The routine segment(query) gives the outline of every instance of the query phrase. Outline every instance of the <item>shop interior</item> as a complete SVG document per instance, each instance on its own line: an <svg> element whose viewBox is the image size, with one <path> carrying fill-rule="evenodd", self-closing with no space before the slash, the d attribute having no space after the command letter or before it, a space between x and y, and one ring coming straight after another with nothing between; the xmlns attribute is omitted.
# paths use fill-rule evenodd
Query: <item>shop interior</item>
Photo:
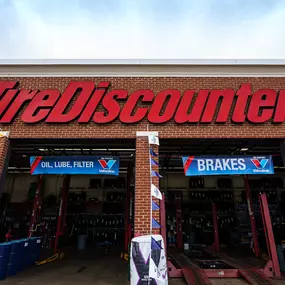
<svg viewBox="0 0 285 285"><path fill-rule="evenodd" d="M1 197L2 221L1 236L2 242L6 240L19 240L29 236L42 237L41 242L42 247L40 260L46 260L58 252L64 253L64 258L61 263L64 271L72 265L74 268L74 272L87 273L99 276L105 272L105 278L111 275L106 273L106 267L112 272L113 266L117 268L122 279L126 280L127 266L120 254L128 250L128 240L132 234L132 218L129 213L133 213L133 206L135 147L135 140L120 140L112 141L104 140L88 141L65 140L49 141L31 140L21 141L13 140L11 144L11 155L7 175L5 181L5 191ZM120 162L119 176L103 175L30 175L30 156L83 156L118 157ZM35 198L38 187L40 191L40 205L35 207ZM36 270L44 270L50 266L56 266L57 262L50 262L47 266L39 266ZM64 190L67 189L67 203L62 203ZM33 209L36 209L35 220L32 224ZM26 274L23 270L19 276ZM61 258L57 256L55 260ZM100 263L100 266L94 267Z"/></svg>
<svg viewBox="0 0 285 285"><path fill-rule="evenodd" d="M66 254L61 263L53 262L46 266L35 267L16 276L21 279L32 275L29 270L35 270L47 278L58 278L58 274L66 274L70 280L78 282L92 278L117 278L118 283L127 279L128 264L121 259L121 252L128 252L128 243L132 235L133 202L135 162L135 140L56 140L12 140L8 172L5 181L5 191L1 197L1 240L6 241L8 232L10 239L20 239L28 236L36 188L41 177L30 175L29 156L117 156L120 160L119 177L83 175L44 175L41 182L42 200L40 214L32 234L42 237L42 260L54 254L56 239L58 249ZM218 226L219 244L219 251L231 256L238 263L240 259L260 268L268 261L268 250L257 197L261 192L266 193L269 207L276 245L281 245L285 237L284 205L285 201L285 169L280 150L280 140L241 140L201 139L197 140L183 139L160 139L159 156L160 167L159 172L163 176L160 180L160 189L165 195L167 242L169 255L184 251L186 243L189 247L188 254L198 246L211 247L215 240L213 221L213 202L215 206ZM252 196L253 210L257 227L260 256L256 258L252 243L252 233L248 210L244 176L217 176L185 177L181 158L184 155L208 156L229 155L272 155L275 175L253 175L248 178L248 183ZM68 201L66 211L66 223L57 240L58 215L60 210L63 187L68 187ZM85 250L80 250L79 236L86 236ZM204 270L208 265L195 256L195 263ZM118 269L118 275L113 273L114 268ZM280 264L281 270L285 269Z"/></svg>
<svg viewBox="0 0 285 285"><path fill-rule="evenodd" d="M216 268L227 268L227 264L220 264L213 262L205 262L205 258L198 249L205 248L213 248L216 237L214 231L215 215L217 220L219 247L213 249L221 255L225 254L233 259L235 264L247 264L256 268L262 268L269 259L269 255L260 207L259 198L261 192L266 194L273 230L276 245L280 248L285 239L285 214L284 210L285 196L284 180L285 176L285 169L281 154L280 140L201 140L161 140L159 156L162 167L160 173L163 177L160 182L160 186L166 197L165 207L166 211L167 239L169 254L175 256L176 250L185 250L189 264L194 264L203 269ZM274 167L274 175L249 175L246 180L244 175L239 175L186 177L183 172L181 156L197 156L242 155L256 156L265 155L272 155ZM249 215L246 187L249 187L252 199L252 207L257 231L259 256L257 257L254 249L251 223ZM279 260L281 272L285 270L284 265Z"/></svg>

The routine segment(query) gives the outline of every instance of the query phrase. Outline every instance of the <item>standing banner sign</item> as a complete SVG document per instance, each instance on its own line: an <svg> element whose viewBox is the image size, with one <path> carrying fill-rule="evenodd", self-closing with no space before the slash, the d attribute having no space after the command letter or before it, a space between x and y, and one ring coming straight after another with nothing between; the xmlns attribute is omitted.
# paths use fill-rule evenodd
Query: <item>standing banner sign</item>
<svg viewBox="0 0 285 285"><path fill-rule="evenodd" d="M165 246L162 235L145 235L133 238L131 242L130 255L130 285L168 285L167 264L167 259L165 253Z"/></svg>
<svg viewBox="0 0 285 285"><path fill-rule="evenodd" d="M83 174L106 175L112 175L119 176L119 157L109 157L87 156L31 156L30 159L31 175L48 174Z"/></svg>
<svg viewBox="0 0 285 285"><path fill-rule="evenodd" d="M182 158L185 176L195 176L218 175L240 175L265 174L274 174L274 170L272 158L271 156L215 156L209 157L197 156L187 156Z"/></svg>

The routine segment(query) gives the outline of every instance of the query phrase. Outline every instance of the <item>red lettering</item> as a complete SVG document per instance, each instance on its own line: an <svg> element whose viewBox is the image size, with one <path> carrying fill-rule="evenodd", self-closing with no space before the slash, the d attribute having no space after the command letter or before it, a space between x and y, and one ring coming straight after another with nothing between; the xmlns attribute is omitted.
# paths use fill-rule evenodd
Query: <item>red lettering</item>
<svg viewBox="0 0 285 285"><path fill-rule="evenodd" d="M212 90L209 97L205 110L203 114L201 122L204 123L209 123L213 121L217 106L220 99L222 100L219 109L216 120L217 123L226 123L228 119L233 101L235 94L234 90L232 89L225 89L223 90Z"/></svg>
<svg viewBox="0 0 285 285"><path fill-rule="evenodd" d="M243 123L245 120L246 116L245 111L247 104L249 96L251 96L252 93L252 89L251 84L245 83L247 84L242 84L238 91L237 92L237 99L232 117L232 121L236 123Z"/></svg>
<svg viewBox="0 0 285 285"><path fill-rule="evenodd" d="M106 110L108 112L100 111L95 112L94 116L93 118L94 122L102 124L103 123L107 123L111 122L116 119L119 115L121 110L120 106L116 99L126 99L128 95L128 91L124 89L120 89L122 90L113 90L106 94L103 99L102 104L102 105Z"/></svg>
<svg viewBox="0 0 285 285"><path fill-rule="evenodd" d="M285 90L280 90L277 99L277 93L272 89L257 90L252 96L252 87L250 83L242 84L236 93L233 89L215 90L201 90L196 94L196 90L186 90L182 97L179 90L173 89L164 90L155 95L153 91L148 89L137 90L128 96L128 90L122 89L109 91L110 81L99 82L97 86L92 81L71 81L61 95L59 90L53 89L39 90L16 90L17 81L0 81L0 123L11 123L24 105L28 104L21 117L22 121L26 123L35 123L43 121L50 123L65 123L78 118L78 123L87 123L91 120L99 124L103 124L111 122L118 118L121 123L137 123L146 118L151 123L156 124L168 122L174 117L174 121L179 124L190 123L210 123L214 121L218 123L227 123L233 106L232 123L244 123L246 118L251 123L263 123L273 119L273 123L285 123L285 112L283 107L285 103ZM236 105L232 105L236 95ZM151 102L151 108L146 104Z"/></svg>
<svg viewBox="0 0 285 285"><path fill-rule="evenodd" d="M120 121L123 123L136 123L142 120L143 120L147 113L148 109L148 107L140 107L135 111L134 111L136 106L138 102L141 98L141 102L152 102L154 95L153 91L149 90L145 89L147 90L138 90L131 94L124 106L121 112L120 117Z"/></svg>
<svg viewBox="0 0 285 285"><path fill-rule="evenodd" d="M195 90L186 90L181 100L178 108L175 115L175 122L178 123L187 123L185 122L193 123L197 123L199 122L207 100L209 92L209 90L200 90L195 101L194 100L194 104L191 109L191 111L189 114L189 109L192 104L192 102L195 92Z"/></svg>
<svg viewBox="0 0 285 285"><path fill-rule="evenodd" d="M168 90L161 91L155 98L154 102L149 112L148 117L149 122L154 123L163 123L168 121L173 117L176 110L178 104L181 98L180 92L181 91L172 89L168 89ZM162 109L163 107L166 102L165 108L162 114L161 115ZM168 103L166 100L169 98L169 99Z"/></svg>
<svg viewBox="0 0 285 285"><path fill-rule="evenodd" d="M47 117L45 116L47 116L58 99L60 95L60 93L58 90L48 89L40 92L36 94L24 112L21 118L25 123L36 123L41 121Z"/></svg>
<svg viewBox="0 0 285 285"><path fill-rule="evenodd" d="M273 114L273 108L275 105L277 96L276 92L272 89L265 89L263 90L259 90L254 93L252 97L248 112L247 118L250 122L255 123L262 123L267 121L270 120Z"/></svg>
<svg viewBox="0 0 285 285"><path fill-rule="evenodd" d="M39 90L21 90L19 93L19 94L16 99L8 109L1 119L0 122L1 123L11 123L14 119L18 113L21 109L25 102L30 101L35 96L38 91Z"/></svg>
<svg viewBox="0 0 285 285"><path fill-rule="evenodd" d="M4 93L7 89L11 89L15 87L18 82L16 81L0 81L0 96L4 94Z"/></svg>
<svg viewBox="0 0 285 285"><path fill-rule="evenodd" d="M80 123L88 123L91 119L97 107L103 96L106 92L108 89L110 85L110 82L100 82L96 88L95 91L92 96L86 107L84 108L83 112L80 117L78 121Z"/></svg>
<svg viewBox="0 0 285 285"><path fill-rule="evenodd" d="M17 83L17 81L0 81L0 117L14 98L18 91L17 89L11 90L7 90L15 87Z"/></svg>
<svg viewBox="0 0 285 285"><path fill-rule="evenodd" d="M79 82L77 81L71 81L65 90L55 106L46 120L46 122L51 123L64 123L69 122L77 118L81 113L89 99L94 90L95 86L94 82L88 81ZM65 113L72 100L77 92L80 92L76 100L70 109Z"/></svg>
<svg viewBox="0 0 285 285"><path fill-rule="evenodd" d="M274 123L283 123L285 120L285 108L284 110L285 102L285 90L280 90L277 103L275 112L273 120Z"/></svg>

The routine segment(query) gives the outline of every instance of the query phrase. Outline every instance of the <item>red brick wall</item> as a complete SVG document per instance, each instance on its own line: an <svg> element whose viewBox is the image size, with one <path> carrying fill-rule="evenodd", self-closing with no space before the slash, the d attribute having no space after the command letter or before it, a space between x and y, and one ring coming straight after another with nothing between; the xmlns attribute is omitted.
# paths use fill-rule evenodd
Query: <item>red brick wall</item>
<svg viewBox="0 0 285 285"><path fill-rule="evenodd" d="M96 82L103 81L111 81L113 88L126 89L130 92L140 89L150 88L156 93L164 89L171 88L183 91L186 89L214 89L234 88L236 91L242 83L252 83L254 90L262 88L285 89L285 78L199 78L154 78L150 77L116 78L51 78L38 77L36 78L9 78L9 80L18 80L20 83L20 88L36 89L57 88L63 91L71 80L91 80ZM102 132L102 126L92 123L80 125L75 122L67 124L59 125L41 123L32 126L23 124L18 117L14 124L1 126L5 130L11 130L11 138L29 137L34 138L47 137L52 138L56 137L61 138L79 138L83 137L102 138L110 138L114 137L121 138L130 137L135 138L136 131L147 131L147 121L145 120L137 124L131 125L125 125L117 121L111 124L104 125L104 132ZM270 123L259 125L252 125L247 123L240 125L229 124L221 125L212 124L208 125L189 125L191 124L177 125L173 121L166 124L156 125L149 124L149 130L158 131L161 138L173 137L174 138L186 138L190 137L195 138L199 137L208 138L257 138L285 137L285 130L284 125L273 125ZM0 78L0 80L7 80L7 78ZM43 130L43 124L45 129Z"/></svg>
<svg viewBox="0 0 285 285"><path fill-rule="evenodd" d="M151 192L150 169L149 150L148 137L137 137L136 142L136 164L140 167L136 167L135 188L135 216L134 231L135 233L146 234L150 234L150 225L151 203ZM152 217L155 218L160 223L160 218L159 211L152 211ZM159 185L159 178L153 176L152 183L158 187ZM159 233L159 229L153 229L151 233ZM158 147L153 147L152 145L153 150L158 154ZM152 166L152 169L158 172L158 167ZM159 202L157 199L153 199L153 200L159 204Z"/></svg>
<svg viewBox="0 0 285 285"><path fill-rule="evenodd" d="M5 165L5 160L7 155L9 143L9 141L7 137L0 137L0 182L1 180L3 171L4 163Z"/></svg>

